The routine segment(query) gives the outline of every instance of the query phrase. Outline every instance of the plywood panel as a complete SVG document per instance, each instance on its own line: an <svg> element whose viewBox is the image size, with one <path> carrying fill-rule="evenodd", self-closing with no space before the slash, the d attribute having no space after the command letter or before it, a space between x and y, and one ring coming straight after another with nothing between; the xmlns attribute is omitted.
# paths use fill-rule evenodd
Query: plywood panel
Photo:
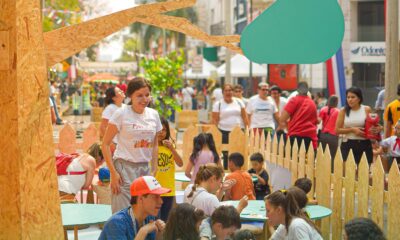
<svg viewBox="0 0 400 240"><path fill-rule="evenodd" d="M333 189L332 218L331 216L332 224L332 239L341 239L342 237L342 226L343 224L342 219L343 221L342 212L342 198L343 188L342 190L343 182L343 162L342 157L340 152L339 152L335 155L334 166L334 170L332 186L333 184Z"/></svg>
<svg viewBox="0 0 400 240"><path fill-rule="evenodd" d="M76 133L74 129L71 125L67 123L64 126L59 132L59 144L58 149L59 147L60 152L65 153L72 153L76 152Z"/></svg>
<svg viewBox="0 0 400 240"><path fill-rule="evenodd" d="M82 147L84 152L86 152L91 145L99 141L99 134L94 124L90 124L87 129L86 128L83 134L83 140Z"/></svg>
<svg viewBox="0 0 400 240"><path fill-rule="evenodd" d="M355 199L354 200L355 194L355 181L356 165L353 154L351 150L345 163L345 176L344 180L345 196L345 222L347 222L352 219L354 218L355 204L354 205Z"/></svg>
<svg viewBox="0 0 400 240"><path fill-rule="evenodd" d="M400 204L400 175L398 167L395 161L391 167L389 172L388 183L388 211L388 228L387 239L397 239L400 235L400 218L398 213Z"/></svg>
<svg viewBox="0 0 400 240"><path fill-rule="evenodd" d="M265 150L264 157L267 163L268 162L272 162L272 155L271 140L271 136L272 135L268 134L266 139L265 146ZM276 163L275 161L274 163Z"/></svg>
<svg viewBox="0 0 400 240"><path fill-rule="evenodd" d="M189 159L191 154L193 150L193 141L194 137L198 135L198 128L194 126L191 126L184 131L183 136L183 142L184 144L182 146L182 158L184 165L183 164L183 169L186 169L187 164L190 160Z"/></svg>
<svg viewBox="0 0 400 240"><path fill-rule="evenodd" d="M315 173L314 175L315 169L315 163L314 150L310 144L307 154L306 165L306 172L307 178L309 178L313 183L313 187L308 195L308 196L313 198L315 195Z"/></svg>
<svg viewBox="0 0 400 240"><path fill-rule="evenodd" d="M291 148L290 141L287 141L287 144L285 145L285 149L283 161L283 167L289 170L290 170L290 164L291 152ZM296 144L296 141L293 143ZM280 152L279 154L281 154Z"/></svg>
<svg viewBox="0 0 400 240"><path fill-rule="evenodd" d="M302 178L305 177L306 165L306 151L304 143L303 145L302 143L300 148L299 155L298 172L298 178Z"/></svg>
<svg viewBox="0 0 400 240"><path fill-rule="evenodd" d="M0 131L2 135L0 142L0 159L4 160L0 169L0 239L62 239L63 235L58 196L50 115L49 94L43 42L42 41L42 27L40 5L40 1L16 0L0 0L0 31L8 30L8 47L1 47L9 56L1 59L0 80L0 104L1 108L0 121ZM1 46L6 43L3 32ZM8 66L8 70L4 71L4 66Z"/></svg>
<svg viewBox="0 0 400 240"><path fill-rule="evenodd" d="M381 157L380 159L379 155L375 163L371 166L372 178L372 189L370 198L372 203L371 208L371 210L372 220L379 225L382 230L384 226L384 214L383 216L384 208L384 184L385 172L381 162Z"/></svg>
<svg viewBox="0 0 400 240"><path fill-rule="evenodd" d="M293 186L295 182L298 178L298 145L296 140L292 149L292 156L290 160L289 168L291 172L291 183Z"/></svg>
<svg viewBox="0 0 400 240"><path fill-rule="evenodd" d="M215 142L217 151L220 156L222 152L222 135L218 128L214 125L212 125L208 130L207 132L212 134Z"/></svg>
<svg viewBox="0 0 400 240"><path fill-rule="evenodd" d="M245 141L245 135L241 129L240 127L235 127L231 132L229 138L230 139L229 141L228 152L230 153L237 152L241 153L244 157L245 161L244 165L244 169L247 170L248 168L249 156L246 156L245 153L245 149L246 147L244 143Z"/></svg>
<svg viewBox="0 0 400 240"><path fill-rule="evenodd" d="M369 177L369 166L365 155L364 153L359 164L358 169L357 193L358 201L358 211L357 216L360 217L368 217L368 199Z"/></svg>

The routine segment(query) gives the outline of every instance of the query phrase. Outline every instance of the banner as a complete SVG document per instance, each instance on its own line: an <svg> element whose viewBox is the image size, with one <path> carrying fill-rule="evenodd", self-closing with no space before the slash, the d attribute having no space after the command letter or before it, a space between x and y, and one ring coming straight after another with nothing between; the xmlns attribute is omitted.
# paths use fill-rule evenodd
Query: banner
<svg viewBox="0 0 400 240"><path fill-rule="evenodd" d="M283 90L296 90L297 88L297 65L295 64L268 64L268 77L270 86L275 85L279 87Z"/></svg>

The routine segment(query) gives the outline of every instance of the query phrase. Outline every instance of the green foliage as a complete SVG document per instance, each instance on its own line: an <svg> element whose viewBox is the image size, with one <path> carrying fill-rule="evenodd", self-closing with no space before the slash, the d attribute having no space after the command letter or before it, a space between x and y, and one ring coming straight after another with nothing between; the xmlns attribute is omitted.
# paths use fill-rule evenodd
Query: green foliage
<svg viewBox="0 0 400 240"><path fill-rule="evenodd" d="M130 62L135 61L135 54L138 50L138 41L134 38L128 38L124 43L124 45L122 55L117 61L118 62Z"/></svg>
<svg viewBox="0 0 400 240"><path fill-rule="evenodd" d="M168 118L172 113L171 109L179 110L182 109L172 95L171 97L168 93L173 92L170 90L177 90L181 88L183 81L180 77L182 73L182 66L185 62L185 58L183 50L181 50L178 52L174 51L165 56L154 59L148 59L144 58L141 62L141 66L145 71L145 78L149 79L152 87L152 94L155 101L155 107L156 109L162 117Z"/></svg>
<svg viewBox="0 0 400 240"><path fill-rule="evenodd" d="M73 24L81 22L81 5L79 0L67 0L69 1L61 0L45 0L45 5L43 6L44 10L43 23L43 31L45 32Z"/></svg>

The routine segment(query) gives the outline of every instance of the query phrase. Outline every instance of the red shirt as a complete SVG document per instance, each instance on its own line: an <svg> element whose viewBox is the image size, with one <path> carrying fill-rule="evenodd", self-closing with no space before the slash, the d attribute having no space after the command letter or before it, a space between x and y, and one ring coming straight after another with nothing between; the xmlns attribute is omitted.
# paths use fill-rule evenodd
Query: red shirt
<svg viewBox="0 0 400 240"><path fill-rule="evenodd" d="M328 116L328 106L324 106L320 111L319 116L322 120L322 133L328 133L333 135L337 135L335 131L336 125L336 121L338 116L339 110L338 108L331 108Z"/></svg>
<svg viewBox="0 0 400 240"><path fill-rule="evenodd" d="M313 143L313 147L316 148L317 146L317 109L315 104L312 99L307 96L297 95L289 100L285 106L284 110L290 114L290 120L288 124L288 135L291 136L307 137L311 138Z"/></svg>
<svg viewBox="0 0 400 240"><path fill-rule="evenodd" d="M125 93L126 93L127 87L128 86L124 83L120 84L117 84L117 87L123 91Z"/></svg>

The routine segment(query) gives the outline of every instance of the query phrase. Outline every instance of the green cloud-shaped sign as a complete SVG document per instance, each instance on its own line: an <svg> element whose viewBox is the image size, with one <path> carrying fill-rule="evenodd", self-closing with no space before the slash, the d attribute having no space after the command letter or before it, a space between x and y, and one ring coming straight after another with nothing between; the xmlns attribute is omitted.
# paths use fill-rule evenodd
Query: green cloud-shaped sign
<svg viewBox="0 0 400 240"><path fill-rule="evenodd" d="M333 56L337 51L340 48L344 33L344 17L341 9L336 0L278 0L266 10L244 29L241 36L241 47L246 57L251 60L258 63L285 64L307 64L323 62Z"/></svg>

